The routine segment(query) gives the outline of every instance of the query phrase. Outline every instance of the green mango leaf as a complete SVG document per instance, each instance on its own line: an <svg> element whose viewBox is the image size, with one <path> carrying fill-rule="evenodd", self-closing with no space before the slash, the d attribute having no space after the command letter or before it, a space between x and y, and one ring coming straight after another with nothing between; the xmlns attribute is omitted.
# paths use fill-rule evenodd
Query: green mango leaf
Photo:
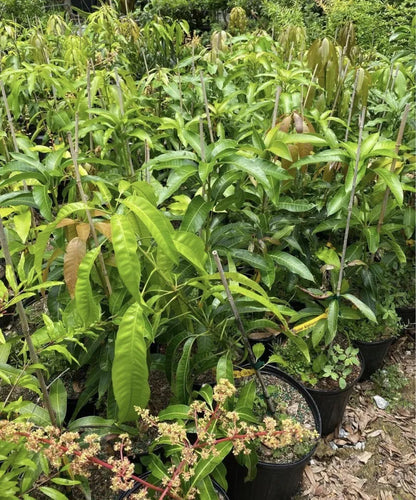
<svg viewBox="0 0 416 500"><path fill-rule="evenodd" d="M252 267L260 270L265 271L269 270L267 264L265 260L261 255L255 254L247 250L241 249L230 249L231 256L248 264Z"/></svg>
<svg viewBox="0 0 416 500"><path fill-rule="evenodd" d="M180 227L181 231L187 231L192 233L196 233L201 230L213 206L211 202L207 202L200 196L198 195L193 198L188 207L184 216Z"/></svg>
<svg viewBox="0 0 416 500"><path fill-rule="evenodd" d="M172 236L174 231L173 228L168 220L161 211L160 211L147 200L144 198L136 196L132 196L121 202L131 210L146 227L158 245L161 252L171 261L176 264L178 264L178 254L173 242Z"/></svg>
<svg viewBox="0 0 416 500"><path fill-rule="evenodd" d="M307 280L315 282L315 280L312 274L306 265L296 257L286 252L276 251L269 254L275 262L279 265L283 266L291 272L298 275Z"/></svg>
<svg viewBox="0 0 416 500"><path fill-rule="evenodd" d="M75 286L75 298L76 308L85 326L89 325L97 321L100 316L100 306L93 296L90 278L90 274L95 261L101 249L101 245L87 252L78 269L76 285Z"/></svg>
<svg viewBox="0 0 416 500"><path fill-rule="evenodd" d="M264 186L269 189L270 183L265 172L264 165L266 162L260 159L247 158L236 154L234 154L227 157L224 163L229 163L240 170L253 177Z"/></svg>
<svg viewBox="0 0 416 500"><path fill-rule="evenodd" d="M329 334L330 334L332 338L335 338L335 336L337 332L338 318L339 314L339 304L338 300L332 300L329 305L328 310L328 319L327 317Z"/></svg>
<svg viewBox="0 0 416 500"><path fill-rule="evenodd" d="M26 417L31 421L38 425L43 427L51 425L50 418L48 412L44 409L33 403L29 402L25 402L23 405L19 406L16 410L19 414Z"/></svg>
<svg viewBox="0 0 416 500"><path fill-rule="evenodd" d="M122 422L136 420L137 416L133 406L145 408L149 400L150 390L148 379L147 352L146 339L153 340L153 334L151 326L140 304L136 303L128 308L123 316L116 336L114 358L112 369L112 377L113 389L118 408L118 420Z"/></svg>
<svg viewBox="0 0 416 500"><path fill-rule="evenodd" d="M281 140L286 144L297 144L295 143L309 144L319 146L325 146L329 144L326 139L316 134L305 133L301 133L297 134L293 134L286 134L281 137Z"/></svg>
<svg viewBox="0 0 416 500"><path fill-rule="evenodd" d="M95 416L85 416L87 417L82 417L75 420L68 425L68 430L74 432L82 429L97 428L111 428L114 424L114 420L108 419L104 419L103 417Z"/></svg>
<svg viewBox="0 0 416 500"><path fill-rule="evenodd" d="M64 384L61 379L57 379L52 385L50 389L50 399L52 408L55 413L56 418L58 426L62 425L66 414L67 408L67 392Z"/></svg>
<svg viewBox="0 0 416 500"><path fill-rule="evenodd" d="M309 203L301 201L296 201L290 202L283 201L276 203L276 209L286 210L293 213L297 213L306 212L311 210L317 206L313 203Z"/></svg>
<svg viewBox="0 0 416 500"><path fill-rule="evenodd" d="M31 213L29 209L25 209L22 213L18 214L13 217L13 221L16 231L23 243L25 243L31 227Z"/></svg>
<svg viewBox="0 0 416 500"><path fill-rule="evenodd" d="M53 500L68 500L68 497L54 488L44 486L40 486L42 487L39 487L39 491L40 491Z"/></svg>
<svg viewBox="0 0 416 500"><path fill-rule="evenodd" d="M344 186L341 186L337 191L333 197L328 201L327 206L327 215L330 216L347 207L350 195L345 192Z"/></svg>
<svg viewBox="0 0 416 500"><path fill-rule="evenodd" d="M216 372L216 379L217 383L222 379L226 379L232 383L234 383L233 370L233 364L229 353L222 355L219 359L217 363Z"/></svg>
<svg viewBox="0 0 416 500"><path fill-rule="evenodd" d="M204 265L207 260L208 256L205 250L204 241L196 235L190 232L180 231L175 231L173 240L176 250L198 270L199 270L201 274L207 274Z"/></svg>
<svg viewBox="0 0 416 500"><path fill-rule="evenodd" d="M336 269L340 269L340 260L338 255L336 251L332 248L325 247L316 252L316 256L326 264L332 266Z"/></svg>
<svg viewBox="0 0 416 500"><path fill-rule="evenodd" d="M201 481L199 481L196 485L197 488L199 493L198 494L198 499L201 500L210 500L215 499L219 497L213 485L212 481L210 477L206 477Z"/></svg>
<svg viewBox="0 0 416 500"><path fill-rule="evenodd" d="M342 296L346 299L350 301L366 318L373 322L377 323L377 320L375 315L371 309L363 302L352 294L343 294Z"/></svg>
<svg viewBox="0 0 416 500"><path fill-rule="evenodd" d="M292 157L289 149L285 143L280 141L276 141L266 150L269 151L275 155L281 158L283 158L289 161L292 161Z"/></svg>
<svg viewBox="0 0 416 500"><path fill-rule="evenodd" d="M374 170L379 176L387 185L395 198L400 207L403 203L403 189L399 178L397 174L381 167Z"/></svg>
<svg viewBox="0 0 416 500"><path fill-rule="evenodd" d="M141 267L140 260L137 254L137 239L133 228L127 216L116 214L111 217L111 230L112 240L118 272L125 286L136 301L140 302L141 298L140 289Z"/></svg>
<svg viewBox="0 0 416 500"><path fill-rule="evenodd" d="M377 228L373 226L374 227L365 227L363 230L365 236L367 241L368 249L370 253L375 254L377 251L379 247L380 243L380 235L377 230Z"/></svg>
<svg viewBox="0 0 416 500"><path fill-rule="evenodd" d="M341 149L329 149L318 153L310 155L300 159L293 164L292 167L299 168L304 165L318 163L337 162L341 162L343 163L348 162L349 158L345 151Z"/></svg>
<svg viewBox="0 0 416 500"><path fill-rule="evenodd" d="M182 354L176 369L175 391L175 395L179 401L184 402L188 400L189 394L189 376L191 365L192 350L196 337L193 336L187 339L183 345Z"/></svg>
<svg viewBox="0 0 416 500"><path fill-rule="evenodd" d="M34 200L39 209L42 216L49 222L52 220L52 214L51 210L52 206L52 201L49 195L48 191L48 187L44 185L39 186L32 186L32 192Z"/></svg>
<svg viewBox="0 0 416 500"><path fill-rule="evenodd" d="M197 464L195 468L195 473L192 479L191 483L191 487L195 486L201 481L212 473L215 468L221 463L231 450L233 446L231 442L223 442L216 445L217 454L213 455L206 459L201 459Z"/></svg>
<svg viewBox="0 0 416 500"><path fill-rule="evenodd" d="M161 421L172 420L187 420L191 417L189 417L190 406L182 404L178 404L176 405L170 405L166 408L160 411L158 415Z"/></svg>

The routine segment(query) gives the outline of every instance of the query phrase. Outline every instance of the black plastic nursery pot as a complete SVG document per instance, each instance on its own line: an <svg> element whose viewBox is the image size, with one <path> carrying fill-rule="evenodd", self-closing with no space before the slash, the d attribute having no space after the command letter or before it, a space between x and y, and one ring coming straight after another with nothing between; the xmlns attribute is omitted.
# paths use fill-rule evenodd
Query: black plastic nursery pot
<svg viewBox="0 0 416 500"><path fill-rule="evenodd" d="M329 391L321 389L307 388L306 389L313 399L317 406L322 420L322 435L325 436L331 433L341 424L347 403L355 385L361 378L365 368L365 364L364 359L360 355L361 367L360 375L343 389Z"/></svg>
<svg viewBox="0 0 416 500"><path fill-rule="evenodd" d="M247 482L244 481L247 471L246 467L239 465L232 454L228 456L225 462L227 469L228 494L231 500L289 500L298 492L301 482L304 470L317 446L317 442L310 452L301 459L296 462L279 464L269 463L259 461L257 465L257 474L253 481ZM303 397L310 409L314 417L317 432L321 435L321 418L317 407L312 398L303 386L290 376L277 368L270 366L266 366L261 370L267 373L271 373L288 383L298 391Z"/></svg>
<svg viewBox="0 0 416 500"><path fill-rule="evenodd" d="M131 494L135 493L141 488L141 484L137 482L130 490L121 493L117 496L115 500L128 500ZM214 480L212 480L214 488L218 493L219 500L230 500L229 497L223 488ZM151 474L147 472L139 476L140 478L145 479Z"/></svg>
<svg viewBox="0 0 416 500"><path fill-rule="evenodd" d="M396 308L397 315L400 317L401 321L403 324L405 329L412 326L416 326L416 307L412 307L408 306L410 307L400 307Z"/></svg>
<svg viewBox="0 0 416 500"><path fill-rule="evenodd" d="M364 360L365 367L359 381L363 381L369 379L373 373L383 366L384 359L395 338L391 337L378 341L367 342L357 340L353 341L353 345L358 348Z"/></svg>

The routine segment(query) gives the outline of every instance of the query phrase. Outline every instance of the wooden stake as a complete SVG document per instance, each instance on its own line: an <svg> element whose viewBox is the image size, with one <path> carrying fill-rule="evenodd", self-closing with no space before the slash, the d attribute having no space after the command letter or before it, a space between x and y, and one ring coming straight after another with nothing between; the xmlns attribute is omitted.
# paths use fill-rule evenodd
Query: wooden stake
<svg viewBox="0 0 416 500"><path fill-rule="evenodd" d="M259 370L255 368L256 360L246 332L244 327L227 282L222 265L217 252L215 249L212 253L217 267L229 302L236 321L237 326L242 336L243 344L247 350L250 362L262 389L263 394L266 400L268 409L271 415L275 415L275 409L262 376Z"/></svg>
<svg viewBox="0 0 416 500"><path fill-rule="evenodd" d="M118 95L120 110L121 116L124 117L124 107L123 96L119 77L118 73L117 68L114 68L115 78ZM135 173L131 155L131 153L128 136L125 140L125 146L126 150L127 158L129 165L130 175L133 177ZM125 131L125 128L123 124L123 131Z"/></svg>
<svg viewBox="0 0 416 500"><path fill-rule="evenodd" d="M210 114L207 95L205 85L203 74L201 69L200 73L200 77L205 108L207 119L208 128L211 142L212 144L214 141L214 137L212 127Z"/></svg>
<svg viewBox="0 0 416 500"><path fill-rule="evenodd" d="M362 140L366 111L366 107L363 107L359 122L359 132L357 148L355 161L354 170L351 193L350 196L346 223L341 259L340 269L336 293L336 296L339 297L341 292L343 274L345 262L348 240L349 231L351 218L354 199L357 182L358 169L360 158Z"/></svg>
<svg viewBox="0 0 416 500"><path fill-rule="evenodd" d="M35 365L39 363L39 359L36 352L31 336L27 316L21 301L16 303L16 307L23 334L26 342L28 346L31 362ZM56 426L57 425L55 413L53 410L50 400L49 394L42 371L40 370L36 370L36 374L43 397L43 400L48 412L52 425ZM4 257L6 264L10 268L11 274L15 282L17 281L13 263L10 252L9 247L1 217L0 218L0 244L3 251Z"/></svg>
<svg viewBox="0 0 416 500"><path fill-rule="evenodd" d="M274 105L273 113L272 118L272 123L271 128L274 128L276 125L277 120L278 108L280 97L282 91L282 87L279 85L276 89Z"/></svg>

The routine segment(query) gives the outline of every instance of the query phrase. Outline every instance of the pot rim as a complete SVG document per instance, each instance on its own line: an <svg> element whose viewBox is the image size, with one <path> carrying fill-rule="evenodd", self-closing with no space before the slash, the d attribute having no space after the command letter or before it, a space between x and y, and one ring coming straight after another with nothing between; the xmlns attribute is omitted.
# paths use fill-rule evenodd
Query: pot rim
<svg viewBox="0 0 416 500"><path fill-rule="evenodd" d="M304 386L293 377L274 365L265 365L258 371L266 370L264 371L270 370L274 375L288 383L300 393L304 398L309 408L313 415L315 423L315 429L321 438L322 434L322 422L319 410L315 402ZM297 461L281 463L265 462L260 460L256 463L263 467L280 468L284 468L290 465L297 465L310 459L316 450L319 443L319 437L315 444L309 452ZM252 367L248 364L241 366L241 368Z"/></svg>

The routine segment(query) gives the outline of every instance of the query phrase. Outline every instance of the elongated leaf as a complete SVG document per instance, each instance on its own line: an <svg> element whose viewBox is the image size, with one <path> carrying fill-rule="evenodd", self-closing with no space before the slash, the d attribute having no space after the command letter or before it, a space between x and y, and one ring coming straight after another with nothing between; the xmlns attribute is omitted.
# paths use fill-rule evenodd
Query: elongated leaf
<svg viewBox="0 0 416 500"><path fill-rule="evenodd" d="M365 227L363 231L367 240L368 249L370 253L374 254L378 250L380 242L380 235L377 230L378 229L375 226L371 227Z"/></svg>
<svg viewBox="0 0 416 500"><path fill-rule="evenodd" d="M403 189L399 177L395 173L381 167L374 170L379 176L387 185L391 191L400 207L403 203Z"/></svg>
<svg viewBox="0 0 416 500"><path fill-rule="evenodd" d="M199 481L196 485L196 486L198 490L198 496L199 500L211 500L219 497L218 493L216 491L213 486L212 479L211 481L210 477L206 477L201 481Z"/></svg>
<svg viewBox="0 0 416 500"><path fill-rule="evenodd" d="M328 319L327 317L328 325L328 329L330 334L332 338L334 338L337 332L338 319L339 309L339 304L338 300L332 300L329 305L328 310Z"/></svg>
<svg viewBox="0 0 416 500"><path fill-rule="evenodd" d="M330 149L314 154L310 155L300 159L293 164L292 167L299 168L304 165L316 163L339 162L346 162L350 159L343 149Z"/></svg>
<svg viewBox="0 0 416 500"><path fill-rule="evenodd" d="M265 307L271 312L275 314L278 319L286 326L286 322L278 305L274 304L267 298L252 291L231 283L229 287L232 293L237 295L240 294L249 298L261 304Z"/></svg>
<svg viewBox="0 0 416 500"><path fill-rule="evenodd" d="M191 487L196 485L206 477L221 463L231 450L233 446L231 442L223 442L216 445L217 455L211 455L209 458L200 460L195 468L195 474L192 479L191 483Z"/></svg>
<svg viewBox="0 0 416 500"><path fill-rule="evenodd" d="M137 415L134 409L135 405L145 408L150 396L150 389L148 381L147 352L146 339L152 339L153 335L150 323L144 314L141 305L136 303L129 307L123 316L116 337L114 359L112 369L112 378L114 394L118 408L118 421L123 422L137 419Z"/></svg>
<svg viewBox="0 0 416 500"><path fill-rule="evenodd" d="M104 419L103 417L95 416L89 416L83 417L78 419L74 421L68 426L68 430L72 431L76 431L81 429L96 428L110 428L115 423L114 420L108 419Z"/></svg>
<svg viewBox="0 0 416 500"><path fill-rule="evenodd" d="M205 248L204 241L196 235L192 233L183 231L176 231L174 234L174 243L176 250L196 268L203 274L207 274L204 265L208 257Z"/></svg>
<svg viewBox="0 0 416 500"><path fill-rule="evenodd" d="M75 291L76 309L85 325L88 325L98 320L100 315L100 308L99 303L96 302L93 296L90 280L90 274L95 261L100 251L101 247L99 246L86 254L78 269L78 275L75 287Z"/></svg>
<svg viewBox="0 0 416 500"><path fill-rule="evenodd" d="M19 414L26 417L31 421L40 426L47 426L51 424L48 412L44 409L33 403L28 402L15 409Z"/></svg>
<svg viewBox="0 0 416 500"><path fill-rule="evenodd" d="M241 249L231 249L230 254L236 259L243 260L241 261L245 262L255 269L259 269L263 271L267 271L268 269L267 264L265 260L261 255L255 254L247 250Z"/></svg>
<svg viewBox="0 0 416 500"><path fill-rule="evenodd" d="M48 189L46 185L42 185L38 186L33 186L32 191L33 197L36 204L37 205L42 216L49 222L52 220L52 214L51 209L52 205L52 201L49 196Z"/></svg>
<svg viewBox="0 0 416 500"><path fill-rule="evenodd" d="M227 354L221 356L217 363L216 375L216 379L217 383L222 379L226 379L230 381L230 382L234 384L233 370L233 366L231 358L228 352Z"/></svg>
<svg viewBox="0 0 416 500"><path fill-rule="evenodd" d="M297 134L282 134L281 139L285 144L297 144L295 143L309 144L319 146L323 146L328 145L327 140L319 135L314 134L302 133Z"/></svg>
<svg viewBox="0 0 416 500"><path fill-rule="evenodd" d="M131 224L127 216L114 214L111 219L111 228L112 240L118 271L123 282L130 293L136 301L140 302L140 290L139 292L141 273L141 266L139 258L137 254L137 239Z"/></svg>
<svg viewBox="0 0 416 500"><path fill-rule="evenodd" d="M178 263L178 255L172 240L173 229L167 218L154 206L149 201L142 197L132 196L122 202L139 218L139 219L146 227L166 257L176 264Z"/></svg>
<svg viewBox="0 0 416 500"><path fill-rule="evenodd" d="M80 237L74 238L68 243L64 257L64 279L67 287L70 294L71 298L74 298L77 279L78 270L81 263L86 254L86 243Z"/></svg>
<svg viewBox="0 0 416 500"><path fill-rule="evenodd" d="M316 205L312 203L309 203L301 201L297 201L289 202L283 201L276 204L276 208L289 211L290 212L297 213L309 211L313 209Z"/></svg>
<svg viewBox="0 0 416 500"><path fill-rule="evenodd" d="M290 271L298 275L307 280L311 281L315 281L313 276L305 264L296 257L286 252L274 252L269 254L276 263L284 267Z"/></svg>
<svg viewBox="0 0 416 500"><path fill-rule="evenodd" d="M16 231L23 243L25 243L31 227L31 213L29 209L25 209L25 210L18 214L13 217L13 221Z"/></svg>
<svg viewBox="0 0 416 500"><path fill-rule="evenodd" d="M363 302L355 296L351 294L343 294L344 299L345 298L354 304L360 311L365 316L371 321L377 323L376 317L372 310Z"/></svg>
<svg viewBox="0 0 416 500"><path fill-rule="evenodd" d="M235 167L254 177L255 179L269 189L270 184L268 179L263 168L263 161L261 160L248 158L234 154L227 157L226 162L231 164Z"/></svg>
<svg viewBox="0 0 416 500"><path fill-rule="evenodd" d="M65 386L61 379L57 379L52 385L50 389L50 397L51 405L55 413L56 419L59 426L63 423L66 414L67 408L67 394Z"/></svg>
<svg viewBox="0 0 416 500"><path fill-rule="evenodd" d="M275 141L268 149L268 151L281 158L283 158L289 161L292 161L292 157L289 149L285 143L279 141Z"/></svg>
<svg viewBox="0 0 416 500"><path fill-rule="evenodd" d="M181 231L187 231L196 233L202 228L212 208L212 203L206 202L201 196L197 195L192 200L187 209L180 227Z"/></svg>
<svg viewBox="0 0 416 500"><path fill-rule="evenodd" d="M344 188L342 185L337 191L335 195L328 201L327 206L327 214L328 216L332 215L336 213L340 210L347 207L350 195L346 193Z"/></svg>
<svg viewBox="0 0 416 500"><path fill-rule="evenodd" d="M53 500L68 500L68 497L59 491L53 488L45 486L38 487L40 491Z"/></svg>
<svg viewBox="0 0 416 500"><path fill-rule="evenodd" d="M175 394L178 400L185 403L188 399L189 393L189 375L191 363L191 353L193 345L196 340L196 336L188 338L183 346L182 354L176 369Z"/></svg>
<svg viewBox="0 0 416 500"><path fill-rule="evenodd" d="M190 406L182 404L177 405L171 405L166 408L160 411L158 415L160 420L164 421L165 420L187 420L189 417Z"/></svg>

